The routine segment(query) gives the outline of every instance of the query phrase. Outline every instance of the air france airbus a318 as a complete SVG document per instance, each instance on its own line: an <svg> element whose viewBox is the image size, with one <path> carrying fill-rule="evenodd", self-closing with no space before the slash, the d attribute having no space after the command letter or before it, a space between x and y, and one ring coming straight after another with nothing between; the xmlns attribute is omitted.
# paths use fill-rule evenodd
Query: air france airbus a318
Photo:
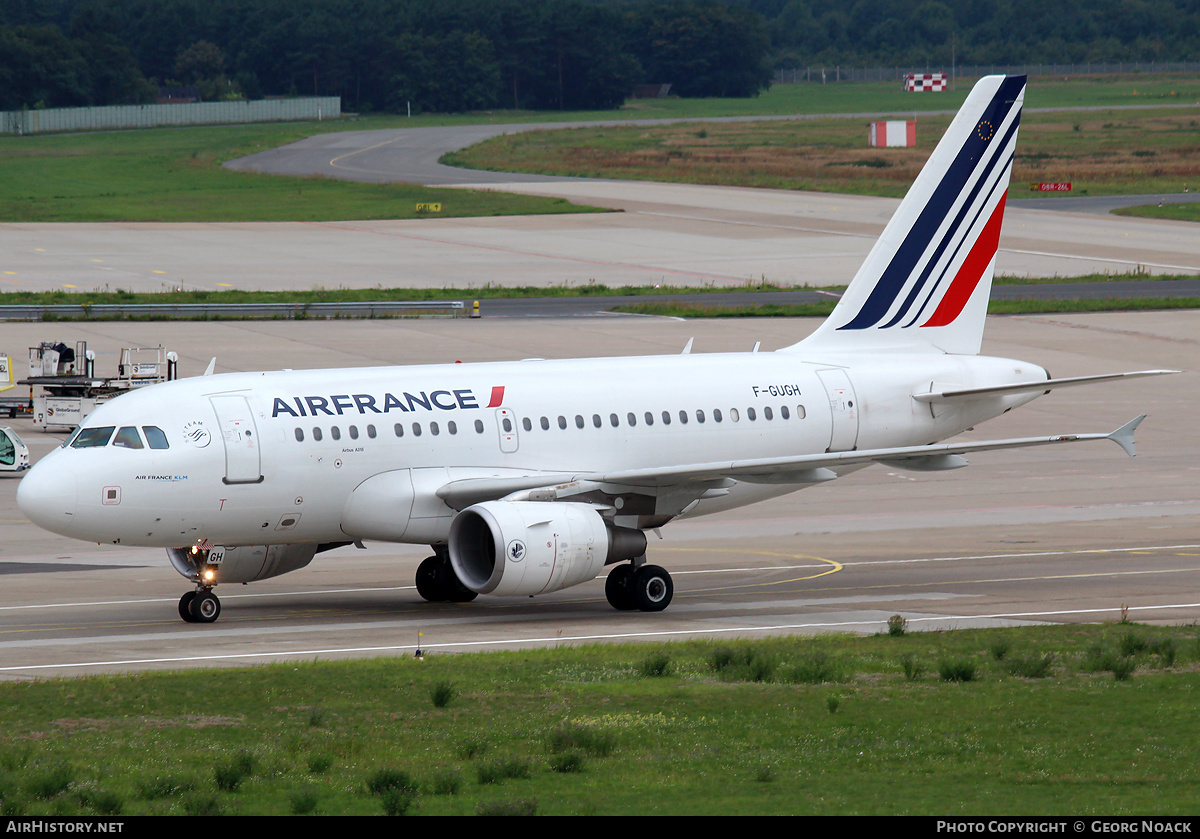
<svg viewBox="0 0 1200 839"><path fill-rule="evenodd" d="M965 453L1092 440L1114 440L1131 456L1138 417L1114 432L936 444L1058 387L1171 371L1053 379L1037 364L979 355L1024 90L1024 77L995 77L979 81L830 317L810 337L775 352L512 362L210 375L164 383L122 395L94 411L60 448L43 458L19 484L20 510L44 529L83 540L166 548L172 565L195 586L178 604L184 621L211 622L221 613L214 586L269 578L307 566L318 552L370 540L428 544L434 552L416 571L417 592L429 601L465 601L481 595L533 596L592 581L609 564L605 595L616 610L662 611L673 597L669 572L646 562L646 533L678 518L721 511L827 482L875 463L911 470L944 470L966 465Z"/></svg>

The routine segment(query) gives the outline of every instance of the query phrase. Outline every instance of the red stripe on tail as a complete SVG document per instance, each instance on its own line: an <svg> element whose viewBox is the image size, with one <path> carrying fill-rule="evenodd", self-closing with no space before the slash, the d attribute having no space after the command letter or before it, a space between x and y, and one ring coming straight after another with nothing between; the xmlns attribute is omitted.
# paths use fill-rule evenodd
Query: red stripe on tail
<svg viewBox="0 0 1200 839"><path fill-rule="evenodd" d="M1007 195L1002 195L999 203L934 313L922 327L944 326L954 322L965 306L997 252L1001 226Z"/></svg>

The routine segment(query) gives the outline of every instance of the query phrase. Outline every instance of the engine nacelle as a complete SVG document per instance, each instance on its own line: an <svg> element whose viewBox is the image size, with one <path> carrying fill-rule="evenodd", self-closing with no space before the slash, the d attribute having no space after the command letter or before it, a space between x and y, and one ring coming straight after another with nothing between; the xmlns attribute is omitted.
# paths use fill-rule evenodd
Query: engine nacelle
<svg viewBox="0 0 1200 839"><path fill-rule="evenodd" d="M319 545L313 543L289 544L202 548L195 546L184 548L168 548L167 553L172 565L179 573L190 580L208 585L223 583L244 583L278 576L307 566L316 554Z"/></svg>
<svg viewBox="0 0 1200 839"><path fill-rule="evenodd" d="M488 501L468 507L456 516L450 528L449 551L454 572L463 585L476 593L504 596L527 596L555 591L593 580L606 564L633 558L646 552L646 537L640 530L613 526L605 521L594 508L586 504L530 501Z"/></svg>

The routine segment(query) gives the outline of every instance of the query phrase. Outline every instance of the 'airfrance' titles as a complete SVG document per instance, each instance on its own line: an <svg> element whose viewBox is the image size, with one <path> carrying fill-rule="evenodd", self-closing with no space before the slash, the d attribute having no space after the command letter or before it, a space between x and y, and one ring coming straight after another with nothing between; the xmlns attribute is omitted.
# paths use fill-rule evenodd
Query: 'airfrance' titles
<svg viewBox="0 0 1200 839"><path fill-rule="evenodd" d="M392 393L385 393L382 398L372 394L340 394L325 396L295 396L289 400L275 396L272 409L272 418L284 415L294 417L341 416L347 413L368 414L385 414L392 411L409 412L421 409L429 411L436 410L477 409L481 407L472 389L421 391L415 394L403 391L399 396ZM488 407L499 407L503 401L504 386L492 387Z"/></svg>

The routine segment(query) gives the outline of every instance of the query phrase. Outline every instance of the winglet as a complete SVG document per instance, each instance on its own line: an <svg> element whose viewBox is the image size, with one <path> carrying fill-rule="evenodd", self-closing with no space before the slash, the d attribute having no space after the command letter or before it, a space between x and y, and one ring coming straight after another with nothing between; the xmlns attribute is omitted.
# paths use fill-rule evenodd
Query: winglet
<svg viewBox="0 0 1200 839"><path fill-rule="evenodd" d="M216 359L216 357L213 357L205 371L202 375L205 376L211 376L214 374Z"/></svg>
<svg viewBox="0 0 1200 839"><path fill-rule="evenodd" d="M1108 439L1110 439L1117 443L1130 457L1136 456L1134 434L1135 430L1146 417L1144 414L1137 417L1119 428L1108 435Z"/></svg>

